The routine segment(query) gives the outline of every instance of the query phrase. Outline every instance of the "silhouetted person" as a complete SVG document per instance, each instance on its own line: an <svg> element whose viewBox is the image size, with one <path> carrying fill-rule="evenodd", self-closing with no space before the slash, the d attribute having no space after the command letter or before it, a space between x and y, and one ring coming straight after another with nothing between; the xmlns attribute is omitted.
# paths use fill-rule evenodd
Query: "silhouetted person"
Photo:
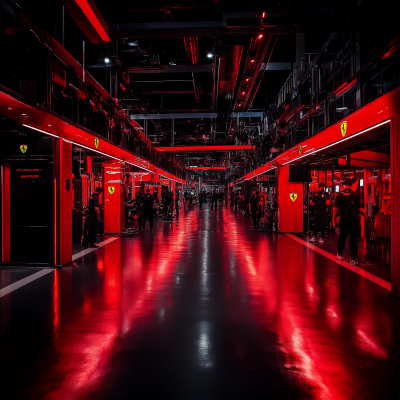
<svg viewBox="0 0 400 400"><path fill-rule="evenodd" d="M179 215L179 201L180 197L178 189L176 192L175 200L176 216L178 219Z"/></svg>
<svg viewBox="0 0 400 400"><path fill-rule="evenodd" d="M313 236L309 242L317 242L317 235L320 231L321 235L319 243L324 243L325 234L327 222L326 201L326 196L324 190L325 184L321 182L318 185L318 191L314 194L313 201L314 205L313 232Z"/></svg>
<svg viewBox="0 0 400 400"><path fill-rule="evenodd" d="M340 232L337 246L338 248L337 259L343 262L343 251L347 237L350 233L351 266L355 266L358 264L357 259L359 228L359 224L358 215L360 214L366 217L365 212L361 205L360 197L358 193L351 189L352 184L350 179L346 178L344 183L345 187L343 191L340 192L336 198L334 205L332 222L335 227L336 223L337 210L340 210L339 228Z"/></svg>
<svg viewBox="0 0 400 400"><path fill-rule="evenodd" d="M202 205L204 201L204 192L200 192L198 197L199 201L199 208L202 209Z"/></svg>
<svg viewBox="0 0 400 400"><path fill-rule="evenodd" d="M87 229L88 247L96 248L100 246L95 245L97 235L97 231L98 219L100 215L99 206L99 196L102 192L102 189L99 187L97 187L92 195L89 199L88 212L86 217Z"/></svg>
<svg viewBox="0 0 400 400"><path fill-rule="evenodd" d="M257 188L254 187L252 190L252 193L249 198L250 210L251 215L253 222L253 229L257 229L258 222L258 218L257 218L259 210L259 203L258 199Z"/></svg>
<svg viewBox="0 0 400 400"><path fill-rule="evenodd" d="M172 217L173 203L173 194L172 192L168 192L165 197L164 200L164 219L166 219Z"/></svg>
<svg viewBox="0 0 400 400"><path fill-rule="evenodd" d="M211 198L211 208L213 211L213 207L215 203L215 209L217 209L218 197L218 195L215 190L213 190Z"/></svg>
<svg viewBox="0 0 400 400"><path fill-rule="evenodd" d="M150 189L146 189L146 194L144 194L141 198L141 203L143 207L142 230L143 229L144 231L146 223L146 219L148 218L150 222L150 231L154 230L153 229L153 211L154 199L152 195L150 193Z"/></svg>
<svg viewBox="0 0 400 400"><path fill-rule="evenodd" d="M145 195L143 186L141 186L139 190L136 194L135 196L136 206L137 219L139 228L139 232L141 230L143 217L143 205L141 200L144 195Z"/></svg>

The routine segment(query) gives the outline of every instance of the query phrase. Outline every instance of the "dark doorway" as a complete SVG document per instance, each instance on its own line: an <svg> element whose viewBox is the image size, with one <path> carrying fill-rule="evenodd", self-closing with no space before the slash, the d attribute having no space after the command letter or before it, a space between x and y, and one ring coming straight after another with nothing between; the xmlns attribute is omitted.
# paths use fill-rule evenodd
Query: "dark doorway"
<svg viewBox="0 0 400 400"><path fill-rule="evenodd" d="M51 179L52 175L50 168L51 164L47 162L31 160L33 161L13 162L10 166L10 261L13 263L17 262L32 263L48 263L52 262L51 239L52 193Z"/></svg>

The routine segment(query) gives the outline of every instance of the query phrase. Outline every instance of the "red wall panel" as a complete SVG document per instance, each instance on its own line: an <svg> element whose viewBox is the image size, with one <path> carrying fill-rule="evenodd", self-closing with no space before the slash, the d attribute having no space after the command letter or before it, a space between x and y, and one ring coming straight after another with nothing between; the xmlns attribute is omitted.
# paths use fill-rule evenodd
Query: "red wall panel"
<svg viewBox="0 0 400 400"><path fill-rule="evenodd" d="M278 167L278 179L279 201L279 210L280 214L279 229L280 232L303 232L303 191L304 187L303 183L291 183L288 181L289 177L289 165ZM297 196L296 200L293 201L291 196L294 192Z"/></svg>
<svg viewBox="0 0 400 400"><path fill-rule="evenodd" d="M105 181L104 190L104 223L105 233L120 233L124 228L124 224L125 220L124 216L125 208L125 201L123 175L123 166L118 162L104 163L104 183Z"/></svg>

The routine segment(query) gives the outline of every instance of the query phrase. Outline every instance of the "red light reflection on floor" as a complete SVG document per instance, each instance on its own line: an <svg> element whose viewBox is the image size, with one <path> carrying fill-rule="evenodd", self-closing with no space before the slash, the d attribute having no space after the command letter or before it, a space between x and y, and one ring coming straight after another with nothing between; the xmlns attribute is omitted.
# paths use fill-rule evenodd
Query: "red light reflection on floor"
<svg viewBox="0 0 400 400"><path fill-rule="evenodd" d="M53 310L54 314L53 321L54 331L55 335L57 335L57 331L59 324L59 294L58 275L58 271L56 268L54 272L53 291Z"/></svg>
<svg viewBox="0 0 400 400"><path fill-rule="evenodd" d="M331 324L318 323L318 316L321 311L323 293L319 293L321 286L315 282L315 263L304 264L303 249L292 242L287 242L287 237L280 237L278 243L278 260L272 260L268 258L269 243L258 234L256 243L244 240L235 218L230 218L227 242L231 244L231 251L235 251L241 261L237 264L242 265L242 274L245 278L253 298L252 304L260 316L260 323L266 324L266 329L277 333L281 350L286 356L286 367L289 374L293 371L293 379L303 381L303 386L308 389L312 398L325 399L342 399L351 397L353 390L351 381L353 372L349 370L344 357L331 351L337 345L330 329L326 329L326 325L335 329L340 322L336 304L330 304L324 316ZM337 290L330 284L326 289L328 297L332 303L336 298ZM369 342L370 349L379 350ZM309 259L315 255L309 254Z"/></svg>
<svg viewBox="0 0 400 400"><path fill-rule="evenodd" d="M76 318L59 328L58 294L58 277L55 273L54 290L54 301L55 309L54 326L58 328L59 334L55 337L59 359L58 363L53 370L54 375L61 373L67 379L54 391L48 391L45 398L54 400L80 398L81 393L85 393L96 387L96 383L108 373L107 364L113 354L116 339L125 335L133 329L137 328L139 322L144 316L152 314L157 307L152 293L159 291L164 284L164 280L172 274L177 263L177 259L185 245L185 229L177 230L173 227L176 240L172 246L168 245L147 255L142 253L140 244L133 241L129 251L133 251L133 263L131 253L129 259L129 265L125 264L120 240L111 243L104 247L103 256L99 255L96 267L97 271L104 271L104 293L89 293L82 305L82 309L76 312ZM165 301L168 307L172 307L172 299L169 295ZM84 268L89 268L87 262ZM100 300L104 297L105 302Z"/></svg>

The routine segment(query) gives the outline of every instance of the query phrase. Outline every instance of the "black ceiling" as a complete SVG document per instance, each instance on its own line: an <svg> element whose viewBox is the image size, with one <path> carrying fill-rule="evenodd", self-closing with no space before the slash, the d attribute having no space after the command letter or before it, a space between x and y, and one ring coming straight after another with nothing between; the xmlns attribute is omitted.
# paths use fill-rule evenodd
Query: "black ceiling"
<svg viewBox="0 0 400 400"><path fill-rule="evenodd" d="M277 93L289 75L296 56L296 33L305 33L305 53L316 53L331 32L379 28L393 15L388 8L375 6L371 2L352 0L327 0L275 1L264 3L257 1L238 2L211 0L172 3L148 0L141 2L127 0L99 1L95 3L109 26L111 41L108 45L94 45L88 42L69 14L65 12L65 47L78 61L82 61L82 40L86 40L86 65L91 74L107 89L107 75L115 68L127 84L128 90L118 87L118 98L135 97L144 101L141 112L150 114L177 113L205 113L204 118L190 118L174 121L174 142L182 144L208 143L212 144L233 143L237 120L228 116L242 105L245 111L264 110ZM53 0L41 0L41 7L29 0L19 0L18 4L42 27L61 42L61 2ZM172 140L172 120L158 120L149 123L146 129L152 140L168 146ZM262 72L248 70L251 66L264 61L275 67ZM249 92L240 100L246 77L250 74L254 82L250 81L248 88ZM218 118L207 118L206 114L211 112L226 113L228 117ZM244 123L250 126L256 124L260 119L247 119ZM111 64L104 63L105 57L110 57ZM189 41L193 41L194 50L190 51ZM248 64L253 56L257 61L253 64ZM257 42L257 38L260 33L264 37Z"/></svg>

